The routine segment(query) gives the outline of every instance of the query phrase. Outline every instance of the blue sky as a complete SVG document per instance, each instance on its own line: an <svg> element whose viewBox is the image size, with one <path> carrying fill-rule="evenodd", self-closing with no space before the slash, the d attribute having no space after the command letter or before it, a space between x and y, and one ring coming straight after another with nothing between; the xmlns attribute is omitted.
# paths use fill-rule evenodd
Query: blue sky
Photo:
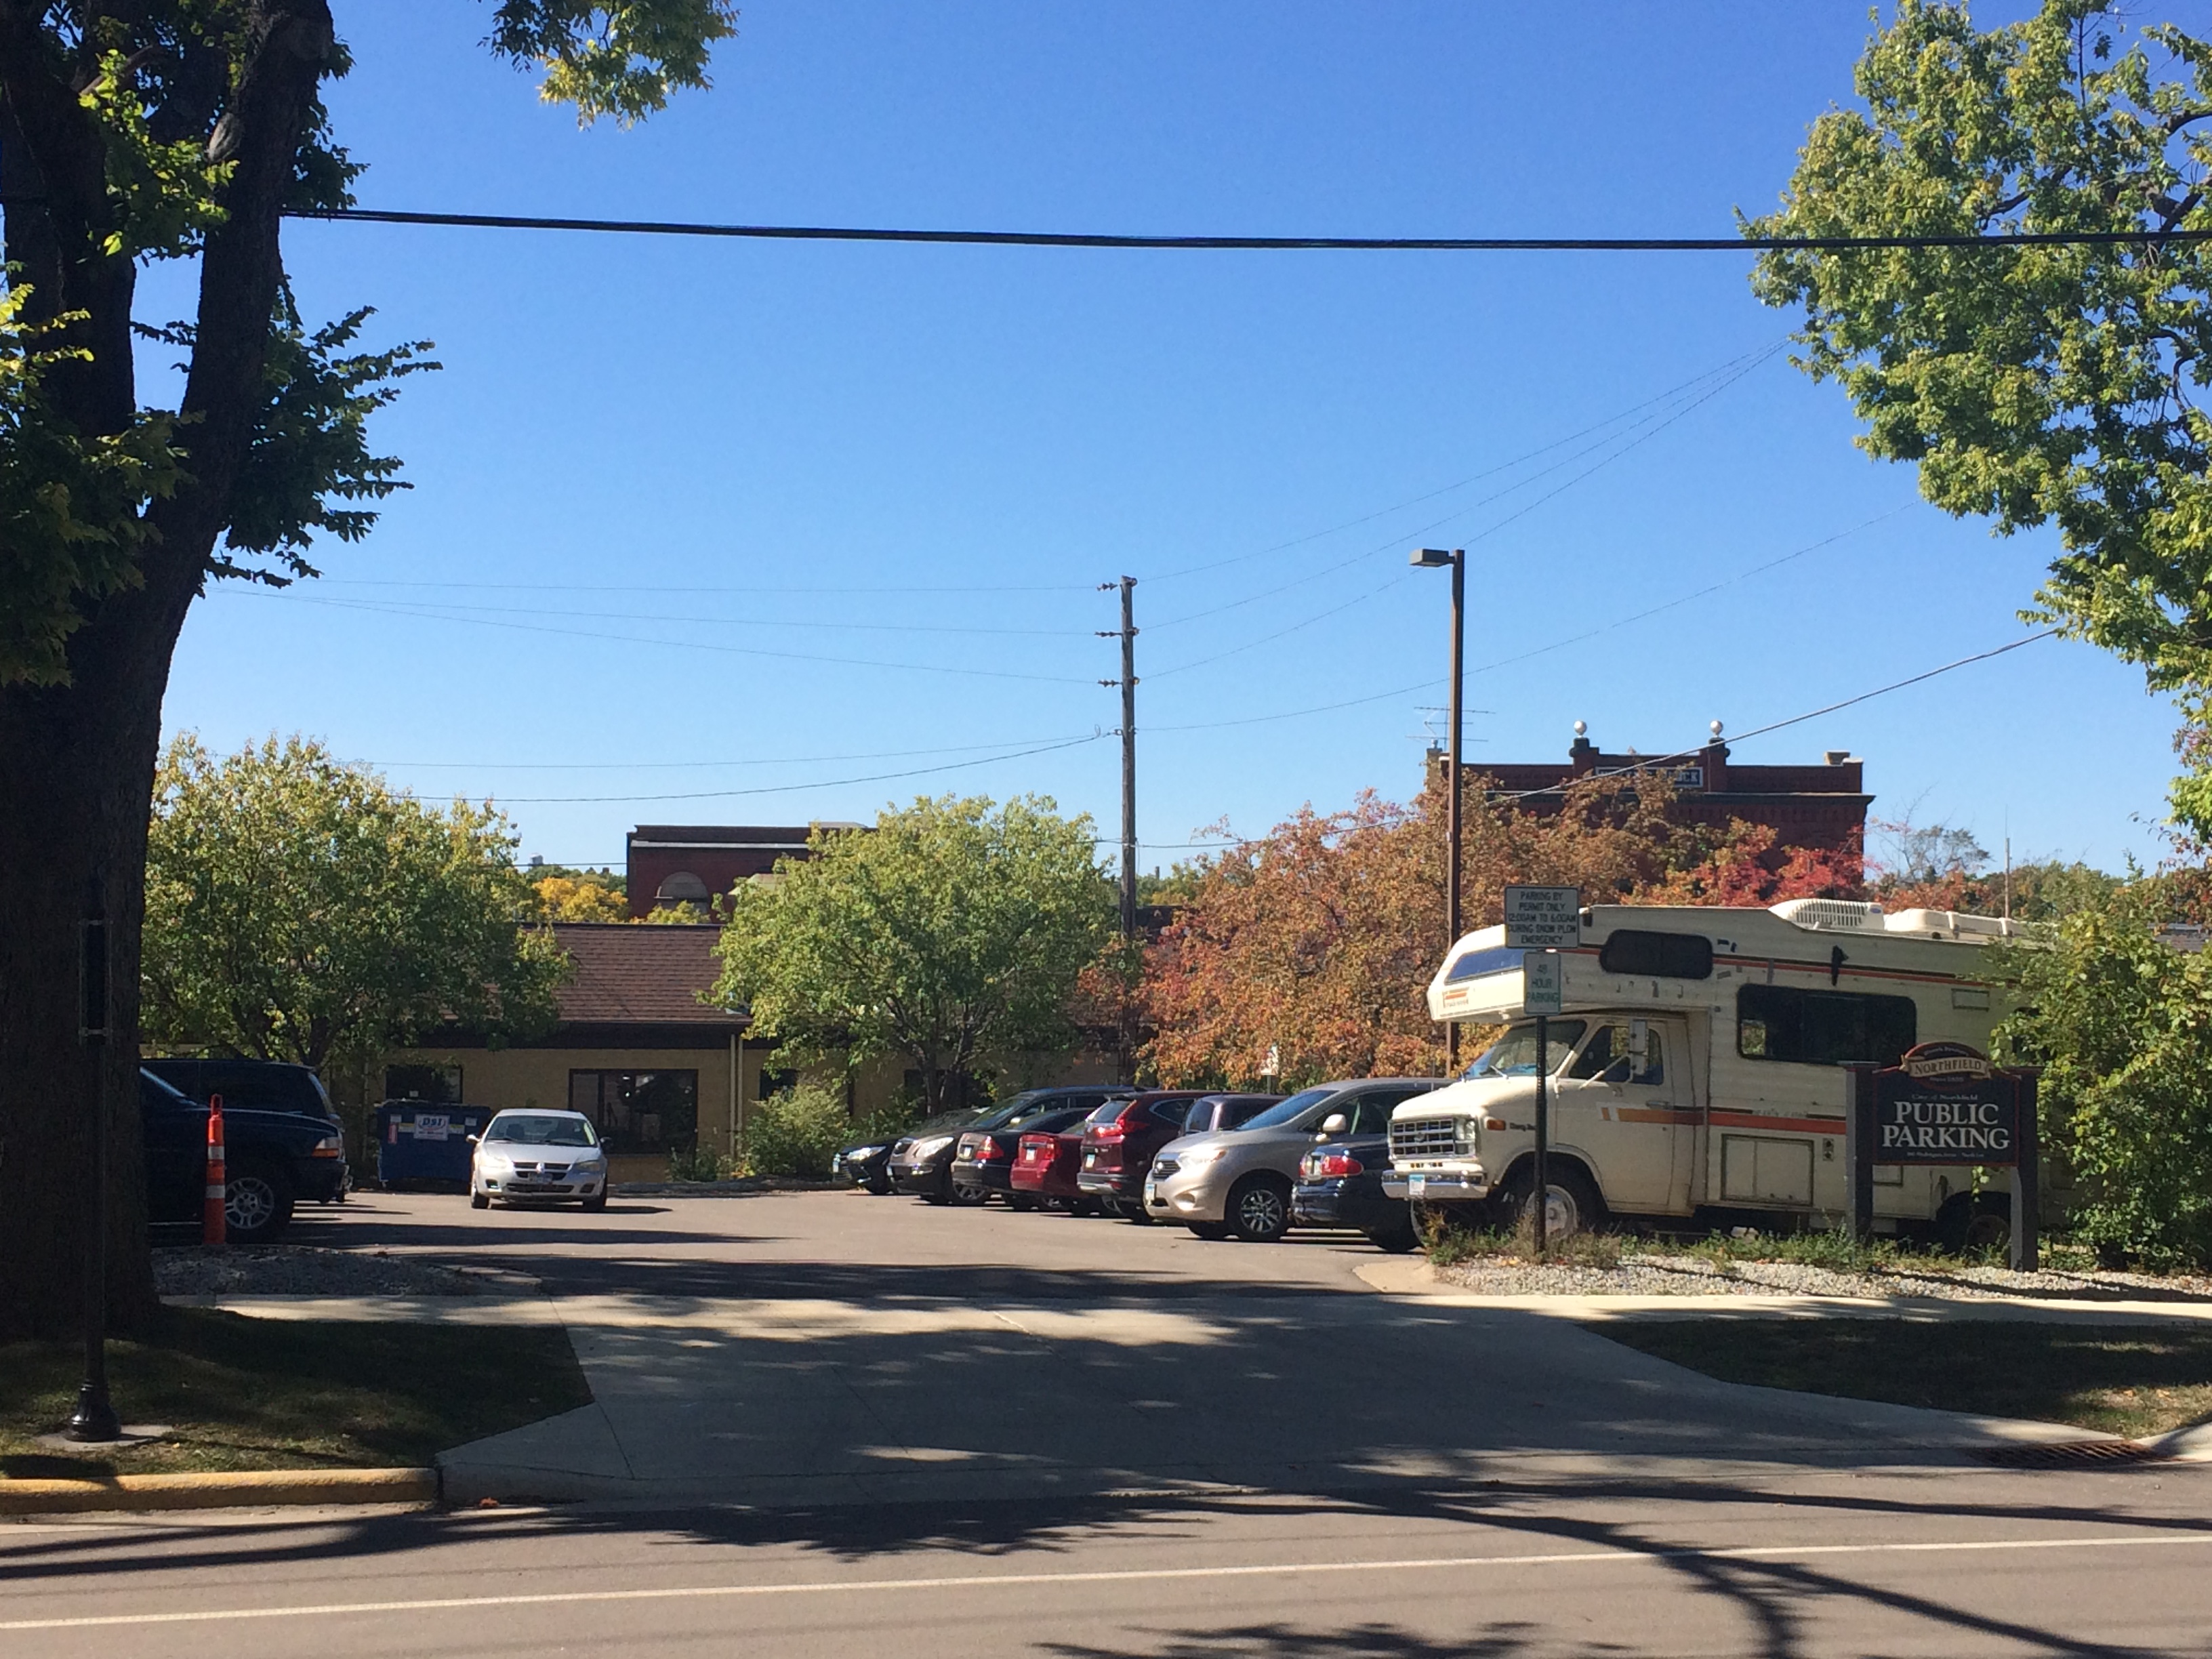
<svg viewBox="0 0 2212 1659"><path fill-rule="evenodd" d="M326 579L274 597L227 585L193 612L172 675L167 722L227 748L272 731L306 731L423 793L499 799L532 853L558 861L617 861L631 823L856 820L918 792L1041 793L1118 826L1115 672L1112 578L1139 577L1140 823L1146 866L1170 864L1211 823L1255 832L1300 806L1413 793L1444 674L1446 581L1405 564L1421 543L1470 548L1470 665L1468 696L1468 754L1510 763L1562 757L1577 718L1608 748L1691 746L1716 717L1744 732L2011 640L2052 544L1948 519L1919 503L1911 471L1863 458L1844 398L1771 356L1790 321L1752 300L1744 256L1163 253L678 240L295 224L287 259L311 318L374 303L375 339L430 338L445 371L413 379L374 433L413 483L366 544L318 547ZM702 220L1269 234L1714 234L1773 202L1812 117L1842 98L1868 25L1861 0L1756 3L1120 3L757 0L714 64L716 85L635 131L586 130L478 49L486 9L466 0L339 0L357 68L331 99L367 207ZM1877 812L1968 826L1987 844L2107 863L2154 852L2174 718L2130 667L2052 641L1737 747L1741 762L1863 755ZM142 312L179 307L175 273L155 273Z"/></svg>

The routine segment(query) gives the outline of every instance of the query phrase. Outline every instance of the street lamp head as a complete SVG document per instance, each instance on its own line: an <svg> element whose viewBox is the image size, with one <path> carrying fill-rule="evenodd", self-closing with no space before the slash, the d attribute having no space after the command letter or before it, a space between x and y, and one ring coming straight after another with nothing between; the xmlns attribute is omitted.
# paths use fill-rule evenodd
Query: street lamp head
<svg viewBox="0 0 2212 1659"><path fill-rule="evenodd" d="M1449 550L1424 548L1414 550L1409 558L1410 565L1419 568L1449 568L1454 562L1454 554Z"/></svg>

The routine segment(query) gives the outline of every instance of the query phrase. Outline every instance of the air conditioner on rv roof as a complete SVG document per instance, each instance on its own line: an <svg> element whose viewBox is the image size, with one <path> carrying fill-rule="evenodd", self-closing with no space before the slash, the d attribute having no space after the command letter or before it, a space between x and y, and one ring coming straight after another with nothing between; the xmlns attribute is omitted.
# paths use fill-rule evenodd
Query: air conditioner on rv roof
<svg viewBox="0 0 2212 1659"><path fill-rule="evenodd" d="M1770 907L1771 912L1802 928L1826 931L1885 931L1885 915L1880 904L1838 900L1806 897L1783 901Z"/></svg>

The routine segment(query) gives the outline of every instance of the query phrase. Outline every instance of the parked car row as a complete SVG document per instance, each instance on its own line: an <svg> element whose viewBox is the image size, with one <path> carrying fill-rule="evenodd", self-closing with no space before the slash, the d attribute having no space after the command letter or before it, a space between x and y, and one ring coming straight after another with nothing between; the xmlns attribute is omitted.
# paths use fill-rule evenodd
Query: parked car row
<svg viewBox="0 0 2212 1659"><path fill-rule="evenodd" d="M1391 1109L1402 1102L1440 1085L1440 1079L1399 1078L1346 1080L1283 1096L1102 1086L1029 1090L982 1112L941 1116L895 1138L856 1143L838 1153L832 1168L847 1181L877 1194L908 1194L935 1204L981 1204L998 1195L1015 1209L1061 1208L1082 1216L1112 1212L1135 1222L1178 1221L1201 1238L1276 1242L1294 1226L1358 1230L1384 1250L1409 1250L1417 1241L1407 1206L1382 1194Z"/></svg>

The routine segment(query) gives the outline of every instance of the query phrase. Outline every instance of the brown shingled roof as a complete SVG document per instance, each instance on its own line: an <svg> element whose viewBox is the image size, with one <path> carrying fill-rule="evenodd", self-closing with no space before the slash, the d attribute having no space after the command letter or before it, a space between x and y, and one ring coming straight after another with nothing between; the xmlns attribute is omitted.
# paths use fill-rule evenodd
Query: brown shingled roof
<svg viewBox="0 0 2212 1659"><path fill-rule="evenodd" d="M731 1024L732 1014L699 1002L697 994L710 989L719 975L719 963L712 951L720 931L714 927L633 924L561 923L553 926L556 939L574 962L574 974L557 991L558 1016L564 1024Z"/></svg>

